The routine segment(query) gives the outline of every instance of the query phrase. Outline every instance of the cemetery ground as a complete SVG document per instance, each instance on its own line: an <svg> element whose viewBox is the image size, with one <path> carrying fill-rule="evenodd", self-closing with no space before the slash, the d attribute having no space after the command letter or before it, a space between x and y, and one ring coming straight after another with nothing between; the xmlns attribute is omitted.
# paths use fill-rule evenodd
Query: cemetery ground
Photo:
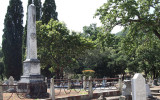
<svg viewBox="0 0 160 100"><path fill-rule="evenodd" d="M61 98L70 97L83 95L87 95L89 93L87 91L83 90L82 90L78 93L74 91L76 90L72 89L70 92L70 90L66 91L65 92L63 88L61 91L61 92L60 94L60 89L55 89L55 96L56 94L55 98ZM42 100L40 99L30 99L24 98L22 95L24 94L19 94L19 95L16 93L3 93L3 100ZM111 90L107 90L103 91L105 90L101 91L103 90L98 90L92 93L99 93L109 91L117 91L114 89L109 89ZM50 91L48 88L48 93L50 93ZM50 100L52 99L46 98L44 98ZM68 94L65 93L68 92Z"/></svg>
<svg viewBox="0 0 160 100"><path fill-rule="evenodd" d="M59 90L55 90L55 94L59 94L59 95L56 96L56 98L59 98L71 96L75 96L89 94L85 91L81 91L80 93L78 93L73 90L72 90L70 94L66 94L63 89L62 92L60 94L59 93ZM39 99L28 99L21 97L24 99L20 99L15 92L14 94L13 94L11 98L10 98L11 94L12 93L4 93L3 96L3 100L41 100ZM155 86L150 88L151 92L153 91L151 90L159 92L160 90L160 86ZM120 96L114 96L110 97L110 99L115 99L119 97ZM157 98L157 100L160 100L160 94L156 96L153 96ZM51 92L49 90L48 88L48 92ZM92 100L96 100L98 99L94 99ZM9 97L10 99L8 99Z"/></svg>

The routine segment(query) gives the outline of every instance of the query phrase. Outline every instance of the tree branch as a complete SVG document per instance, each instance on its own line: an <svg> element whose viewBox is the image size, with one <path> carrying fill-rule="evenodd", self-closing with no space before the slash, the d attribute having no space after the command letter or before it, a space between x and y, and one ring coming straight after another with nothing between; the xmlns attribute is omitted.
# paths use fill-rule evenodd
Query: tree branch
<svg viewBox="0 0 160 100"><path fill-rule="evenodd" d="M158 32L155 28L153 31L156 36L160 39L160 33L158 33Z"/></svg>

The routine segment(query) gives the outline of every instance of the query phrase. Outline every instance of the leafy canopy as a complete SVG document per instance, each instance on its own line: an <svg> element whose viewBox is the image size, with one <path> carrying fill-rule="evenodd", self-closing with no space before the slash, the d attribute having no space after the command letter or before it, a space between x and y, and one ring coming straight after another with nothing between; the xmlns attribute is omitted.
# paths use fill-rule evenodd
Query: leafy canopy
<svg viewBox="0 0 160 100"><path fill-rule="evenodd" d="M154 34L160 39L160 1L158 0L108 0L107 3L103 4L97 11L95 15L100 17L101 22L105 25L107 31L110 32L116 25L120 25L126 28L127 26L129 29L130 35L133 36L142 36L146 35L151 36L149 35Z"/></svg>

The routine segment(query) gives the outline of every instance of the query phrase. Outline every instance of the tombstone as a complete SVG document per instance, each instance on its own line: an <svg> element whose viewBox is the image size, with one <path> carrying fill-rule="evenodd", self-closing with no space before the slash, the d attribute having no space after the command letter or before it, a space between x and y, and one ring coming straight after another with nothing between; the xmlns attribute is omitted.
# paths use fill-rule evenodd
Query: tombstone
<svg viewBox="0 0 160 100"><path fill-rule="evenodd" d="M14 85L14 79L11 75L9 78L9 85Z"/></svg>
<svg viewBox="0 0 160 100"><path fill-rule="evenodd" d="M47 86L45 82L44 81L44 77L41 75L40 70L40 62L37 58L37 46L36 29L36 6L35 8L34 4L32 4L28 6L28 16L27 33L27 50L26 59L23 63L23 75L21 76L21 80L19 81L18 86L19 92L21 92L30 91L28 92L26 97L31 98L37 97L38 98L42 98L47 97L50 95L47 92ZM28 84L30 85L27 85Z"/></svg>
<svg viewBox="0 0 160 100"><path fill-rule="evenodd" d="M105 77L104 77L102 82L102 86L105 87L107 82Z"/></svg>
<svg viewBox="0 0 160 100"><path fill-rule="evenodd" d="M119 75L118 88L118 89L120 92L121 94L122 92L122 88L123 84L122 81L122 77L123 76Z"/></svg>
<svg viewBox="0 0 160 100"><path fill-rule="evenodd" d="M87 86L86 77L87 76L83 76L83 89L85 90Z"/></svg>
<svg viewBox="0 0 160 100"><path fill-rule="evenodd" d="M10 76L8 80L9 84L9 90L8 88L7 92L16 92L16 88L12 85L14 85L14 80L13 76Z"/></svg>
<svg viewBox="0 0 160 100"><path fill-rule="evenodd" d="M156 79L154 79L152 85L153 86L158 86L158 80Z"/></svg>
<svg viewBox="0 0 160 100"><path fill-rule="evenodd" d="M132 86L132 100L147 100L146 92L146 88L145 79L142 75L143 74L137 73L136 73L132 79L132 84L131 82Z"/></svg>
<svg viewBox="0 0 160 100"><path fill-rule="evenodd" d="M131 98L131 91L132 93L131 86L131 80L124 80L124 84L122 88L122 96L125 96L126 98L126 100L130 100Z"/></svg>
<svg viewBox="0 0 160 100"><path fill-rule="evenodd" d="M147 97L152 97L150 89L148 84L146 84L146 93Z"/></svg>

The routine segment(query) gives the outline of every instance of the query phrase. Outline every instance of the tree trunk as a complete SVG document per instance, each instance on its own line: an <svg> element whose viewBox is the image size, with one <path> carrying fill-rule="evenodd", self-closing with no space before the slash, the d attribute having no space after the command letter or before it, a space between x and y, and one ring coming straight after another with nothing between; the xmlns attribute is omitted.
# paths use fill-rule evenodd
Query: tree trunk
<svg viewBox="0 0 160 100"><path fill-rule="evenodd" d="M160 35L156 29L153 30L153 31L156 36L160 39Z"/></svg>

